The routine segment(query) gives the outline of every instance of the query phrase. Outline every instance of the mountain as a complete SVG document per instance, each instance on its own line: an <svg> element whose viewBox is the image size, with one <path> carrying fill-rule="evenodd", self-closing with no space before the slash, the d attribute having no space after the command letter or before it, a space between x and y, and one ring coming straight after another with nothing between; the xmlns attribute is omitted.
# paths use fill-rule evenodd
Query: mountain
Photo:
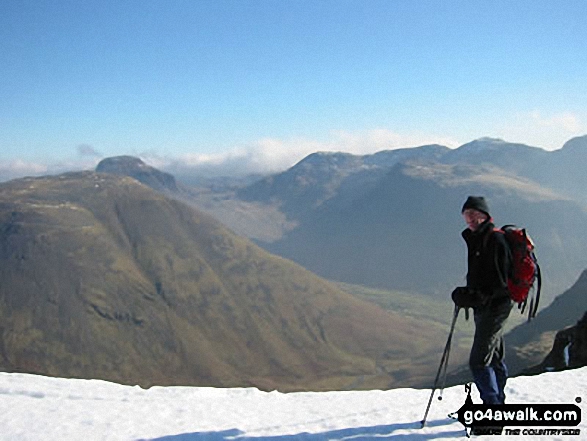
<svg viewBox="0 0 587 441"><path fill-rule="evenodd" d="M349 193L348 198L359 195L371 186L386 173L387 169L401 162L415 159L429 161L437 159L449 150L446 146L431 145L412 149L402 149L379 152L371 155L361 156L344 153L335 153L319 152L311 154L289 169L276 175L264 178L238 191L236 196L242 200L269 203L278 199L282 211L292 218L300 219L331 198L342 193Z"/></svg>
<svg viewBox="0 0 587 441"><path fill-rule="evenodd" d="M96 172L116 174L122 176L129 176L158 191L168 191L174 193L178 192L178 187L174 176L170 174L161 171L144 163L141 159L130 156L119 156L104 159L96 166Z"/></svg>
<svg viewBox="0 0 587 441"><path fill-rule="evenodd" d="M151 385L250 386L286 390L364 388L429 384L444 337L428 324L357 299L288 260L269 254L248 240L234 234L210 216L155 191L132 178L114 174L83 172L50 177L22 179L0 184L0 370L59 376L103 379L130 384Z"/></svg>
<svg viewBox="0 0 587 441"><path fill-rule="evenodd" d="M525 177L536 178L530 171L550 155L550 153L540 148L517 143L510 143L500 139L486 137L472 141L446 153L440 160L442 163L453 164L464 163L469 164L480 165L489 164Z"/></svg>
<svg viewBox="0 0 587 441"><path fill-rule="evenodd" d="M587 366L587 311L580 320L573 326L562 329L556 333L551 350L540 364L524 370L524 373L533 374L570 369Z"/></svg>
<svg viewBox="0 0 587 441"><path fill-rule="evenodd" d="M313 153L286 171L237 187L193 188L175 196L213 215L235 232L252 239L259 245L271 252L292 260L328 279L385 289L421 292L443 298L456 285L462 283L465 271L464 246L459 236L463 226L459 211L468 194L487 195L496 224L514 223L526 227L537 245L537 254L543 266L545 283L543 306L568 287L587 265L584 249L587 244L587 236L581 233L587 214L587 179L583 171L587 166L587 136L568 140L561 150L549 152L539 148L492 138L481 138L455 149L434 145L380 152L363 156L340 153Z"/></svg>
<svg viewBox="0 0 587 441"><path fill-rule="evenodd" d="M361 156L339 153L317 153L310 155L288 170L237 189L231 193L216 193L216 202L212 196L192 198L192 203L207 210L236 231L249 237L271 252L293 260L322 276L334 280L386 289L397 289L443 296L457 284L462 283L465 272L464 244L459 236L463 226L459 208L469 194L484 194L488 199L497 225L513 223L526 227L537 245L537 252L545 273L544 306L570 285L587 265L584 249L587 244L587 236L581 233L587 214L587 180L583 171L587 165L587 137L572 139L560 150L551 153L539 148L484 137L452 150L442 146L425 146ZM227 216L232 204L234 213L256 213L253 220L243 215Z"/></svg>
<svg viewBox="0 0 587 441"><path fill-rule="evenodd" d="M541 363L552 347L557 332L574 325L582 318L587 310L587 270L585 270L571 288L555 298L552 304L542 310L531 322L522 324L506 335L508 365L514 374L525 371L528 367Z"/></svg>
<svg viewBox="0 0 587 441"><path fill-rule="evenodd" d="M537 244L537 253L544 270L546 303L568 285L587 264L583 251L587 245L587 236L579 234L569 235L569 231L580 232L587 219L587 213L575 202L535 183L491 166L400 163L391 168L381 177L358 193L356 186L348 190L342 185L338 192L299 220L299 225L277 241L261 244L271 252L291 259L326 278L354 284L427 293L445 298L454 286L462 284L466 269L466 249L460 234L464 227L459 209L469 194L484 194L488 199L495 221L498 225L512 222L526 227Z"/></svg>
<svg viewBox="0 0 587 441"><path fill-rule="evenodd" d="M502 140L490 138L483 138L464 145L449 152L439 160L444 163L465 163L474 165L491 164L521 177L529 179L544 187L548 188L581 202L583 205L587 204L587 196L584 190L587 186L587 178L584 171L587 166L587 136L573 138L566 142L561 149L549 152L542 149L521 144L509 143Z"/></svg>
<svg viewBox="0 0 587 441"><path fill-rule="evenodd" d="M587 176L585 173L587 166L587 135L580 137L574 138L565 143L562 148L553 152L547 166L540 170L544 184L563 192L569 195L587 205Z"/></svg>

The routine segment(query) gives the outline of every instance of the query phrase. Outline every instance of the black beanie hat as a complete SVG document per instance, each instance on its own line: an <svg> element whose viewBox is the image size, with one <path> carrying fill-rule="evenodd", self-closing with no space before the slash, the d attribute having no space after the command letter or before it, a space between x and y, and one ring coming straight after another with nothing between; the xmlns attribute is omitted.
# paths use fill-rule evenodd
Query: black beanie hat
<svg viewBox="0 0 587 441"><path fill-rule="evenodd" d="M478 211L482 212L490 216L489 209L484 197L480 196L469 196L464 204L461 212L463 213L466 209L474 209Z"/></svg>

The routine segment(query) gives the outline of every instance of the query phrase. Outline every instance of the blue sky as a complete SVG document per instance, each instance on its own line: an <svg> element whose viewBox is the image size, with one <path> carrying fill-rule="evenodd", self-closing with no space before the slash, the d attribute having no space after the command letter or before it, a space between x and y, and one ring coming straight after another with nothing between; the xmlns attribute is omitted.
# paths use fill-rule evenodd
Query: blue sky
<svg viewBox="0 0 587 441"><path fill-rule="evenodd" d="M314 150L340 150L361 153L435 142L454 147L485 135L556 150L568 139L587 133L587 1L556 1L312 0L143 0L139 1L3 0L0 4L0 176L91 166L102 157L124 154L139 155L162 167L174 162L194 166L240 164L243 170L270 170L290 165Z"/></svg>

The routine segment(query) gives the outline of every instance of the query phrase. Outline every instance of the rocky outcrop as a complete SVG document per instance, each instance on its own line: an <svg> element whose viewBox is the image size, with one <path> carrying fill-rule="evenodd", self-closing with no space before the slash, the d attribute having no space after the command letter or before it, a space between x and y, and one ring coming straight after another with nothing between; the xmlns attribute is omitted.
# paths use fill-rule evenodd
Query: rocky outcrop
<svg viewBox="0 0 587 441"><path fill-rule="evenodd" d="M174 176L170 174L161 171L144 163L141 159L130 156L119 156L104 159L96 166L96 172L103 173L109 173L124 176L129 176L150 187L157 191L176 193L179 190Z"/></svg>
<svg viewBox="0 0 587 441"><path fill-rule="evenodd" d="M556 335L552 349L542 363L529 369L526 373L532 374L536 374L549 371L557 371L582 367L587 365L587 311L576 325L559 331Z"/></svg>

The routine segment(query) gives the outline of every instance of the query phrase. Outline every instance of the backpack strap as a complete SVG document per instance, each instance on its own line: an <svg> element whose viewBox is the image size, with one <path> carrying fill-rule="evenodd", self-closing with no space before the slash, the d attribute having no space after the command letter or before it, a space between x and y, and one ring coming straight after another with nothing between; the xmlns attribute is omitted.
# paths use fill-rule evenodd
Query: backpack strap
<svg viewBox="0 0 587 441"><path fill-rule="evenodd" d="M534 256L534 262L535 260L537 274L536 275L536 281L537 285L536 288L535 302L533 298L532 300L533 304L529 311L528 321L535 317L537 312L540 298L541 288L542 282L541 271L540 267Z"/></svg>
<svg viewBox="0 0 587 441"><path fill-rule="evenodd" d="M502 285L507 288L507 282L509 275L508 273L502 275L502 269L499 262L498 256L494 249L493 251L494 263L498 276ZM505 228L509 226L514 226L512 225L506 225L501 228L494 227L492 234L501 234L505 236ZM484 246L486 247L489 239L489 233L485 240Z"/></svg>

